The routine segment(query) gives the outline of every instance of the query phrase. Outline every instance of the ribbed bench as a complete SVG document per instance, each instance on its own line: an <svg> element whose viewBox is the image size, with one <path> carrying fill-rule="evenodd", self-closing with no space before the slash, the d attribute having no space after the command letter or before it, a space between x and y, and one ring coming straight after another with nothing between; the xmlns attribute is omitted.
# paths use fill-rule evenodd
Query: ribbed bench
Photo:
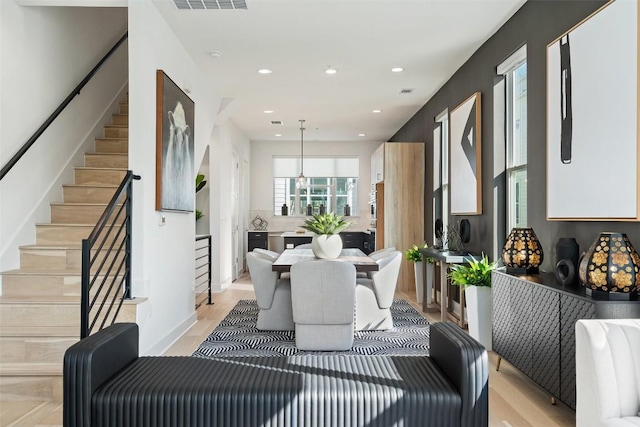
<svg viewBox="0 0 640 427"><path fill-rule="evenodd" d="M436 323L431 326L431 356L339 356L245 357L204 359L192 357L138 357L138 329L136 324L116 324L80 341L67 350L64 360L64 427L115 426L121 427L204 426L247 427L252 426L488 426L488 358L484 348L453 324Z"/></svg>

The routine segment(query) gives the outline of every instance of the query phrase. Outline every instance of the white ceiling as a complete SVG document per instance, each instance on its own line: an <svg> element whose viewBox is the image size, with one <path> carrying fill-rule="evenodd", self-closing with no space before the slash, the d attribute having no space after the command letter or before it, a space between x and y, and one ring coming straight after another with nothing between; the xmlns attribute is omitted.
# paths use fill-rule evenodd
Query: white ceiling
<svg viewBox="0 0 640 427"><path fill-rule="evenodd" d="M485 41L524 4L525 0L247 0L247 10L178 10L172 0L154 0L155 4L196 62L211 79L219 94L229 102L228 114L250 140L300 140L299 119L306 119L305 140L337 141L368 140L386 141L423 106L427 101L472 54ZM330 65L339 71L334 76L323 72ZM260 67L274 70L270 75L257 74ZM401 95L399 91L406 88L415 89L411 95ZM404 67L403 73L391 73L391 67ZM284 126L271 125L270 120L283 120ZM209 54L213 51L222 52L218 59ZM383 111L379 114L371 113L375 108ZM265 114L263 110L273 110L274 114Z"/></svg>

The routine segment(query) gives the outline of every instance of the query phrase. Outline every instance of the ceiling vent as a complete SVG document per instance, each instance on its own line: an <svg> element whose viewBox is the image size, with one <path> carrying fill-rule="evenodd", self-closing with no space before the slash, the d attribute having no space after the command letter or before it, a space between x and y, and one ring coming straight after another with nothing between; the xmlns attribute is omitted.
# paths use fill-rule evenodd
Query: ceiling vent
<svg viewBox="0 0 640 427"><path fill-rule="evenodd" d="M178 9L243 9L247 9L246 0L173 0Z"/></svg>
<svg viewBox="0 0 640 427"><path fill-rule="evenodd" d="M273 120L272 119L271 124L276 125L283 125L283 121L279 120Z"/></svg>
<svg viewBox="0 0 640 427"><path fill-rule="evenodd" d="M401 89L400 94L411 94L416 89L410 88L403 88L405 89Z"/></svg>

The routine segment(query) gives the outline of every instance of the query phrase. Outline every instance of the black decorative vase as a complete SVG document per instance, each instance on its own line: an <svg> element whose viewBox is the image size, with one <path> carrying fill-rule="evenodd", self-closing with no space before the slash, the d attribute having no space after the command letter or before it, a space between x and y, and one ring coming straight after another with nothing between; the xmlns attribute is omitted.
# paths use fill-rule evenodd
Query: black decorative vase
<svg viewBox="0 0 640 427"><path fill-rule="evenodd" d="M556 264L555 275L558 282L564 285L577 286L579 283L578 276L579 246L575 238L560 238L556 245Z"/></svg>
<svg viewBox="0 0 640 427"><path fill-rule="evenodd" d="M307 204L306 209L306 214L307 216L311 216L312 214L312 206L311 204Z"/></svg>
<svg viewBox="0 0 640 427"><path fill-rule="evenodd" d="M283 204L281 208L281 215L284 216L288 216L288 206L285 204Z"/></svg>
<svg viewBox="0 0 640 427"><path fill-rule="evenodd" d="M351 208L347 203L344 208L344 216L350 216L351 214Z"/></svg>

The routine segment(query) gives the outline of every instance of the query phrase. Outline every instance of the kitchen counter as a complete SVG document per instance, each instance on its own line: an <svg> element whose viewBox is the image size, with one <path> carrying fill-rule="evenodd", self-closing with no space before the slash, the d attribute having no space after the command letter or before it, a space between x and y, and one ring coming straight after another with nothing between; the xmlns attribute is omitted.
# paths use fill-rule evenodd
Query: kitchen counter
<svg viewBox="0 0 640 427"><path fill-rule="evenodd" d="M307 238L311 237L311 239L314 235L314 233L307 231L300 233L293 231L295 232L283 232L280 237L287 238L297 238L295 237L301 238L305 237Z"/></svg>

